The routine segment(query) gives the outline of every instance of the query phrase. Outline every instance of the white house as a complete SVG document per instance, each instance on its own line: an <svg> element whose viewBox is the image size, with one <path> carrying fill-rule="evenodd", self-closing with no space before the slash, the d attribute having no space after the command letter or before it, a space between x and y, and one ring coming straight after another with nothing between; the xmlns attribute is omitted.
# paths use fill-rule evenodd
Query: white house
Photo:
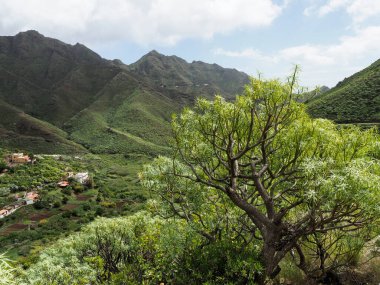
<svg viewBox="0 0 380 285"><path fill-rule="evenodd" d="M1 209L3 210L0 210L0 218L2 218L6 217L9 213L9 211L5 209Z"/></svg>
<svg viewBox="0 0 380 285"><path fill-rule="evenodd" d="M80 183L83 184L87 183L89 179L89 173L87 172L82 172L78 173L74 175L74 179Z"/></svg>

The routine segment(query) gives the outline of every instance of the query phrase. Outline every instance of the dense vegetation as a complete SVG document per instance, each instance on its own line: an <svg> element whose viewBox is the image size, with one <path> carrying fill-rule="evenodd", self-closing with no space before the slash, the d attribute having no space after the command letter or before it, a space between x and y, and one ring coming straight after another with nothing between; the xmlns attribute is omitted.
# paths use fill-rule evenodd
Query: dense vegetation
<svg viewBox="0 0 380 285"><path fill-rule="evenodd" d="M126 217L108 219L100 218L86 226L81 232L60 240L40 254L34 256L34 262L24 262L24 270L19 271L20 283L35 284L149 284L161 282L171 284L264 284L267 280L278 277L329 284L345 278L352 267L359 267L361 261L373 258L373 253L365 250L366 244L375 242L379 233L380 171L379 165L380 151L377 134L372 130L363 131L356 127L339 127L327 120L310 118L305 111L305 107L292 99L295 86L295 76L285 84L272 80L266 81L254 79L245 92L233 102L228 102L217 96L214 101L199 99L194 109L185 109L173 122L174 143L172 157L160 157L145 167L140 177L152 198L147 205L148 212L142 212Z"/></svg>
<svg viewBox="0 0 380 285"><path fill-rule="evenodd" d="M321 95L314 98L308 104L310 113L316 117L330 119L340 123L380 123L380 59L368 67L361 71L338 83L335 87Z"/></svg>
<svg viewBox="0 0 380 285"><path fill-rule="evenodd" d="M261 284L270 279L283 283L290 282L351 283L347 276L363 283L380 282L376 250L379 246L379 165L380 151L378 134L372 129L365 130L349 125L336 125L328 120L308 117L328 118L341 123L378 122L379 61L323 93L310 92L302 97L308 108L292 99L297 90L295 75L286 83L253 79L241 96L235 96L249 80L247 75L238 71L198 62L189 63L175 56L165 56L153 51L129 67L118 61L107 61L80 44L71 46L31 31L11 37L0 37L0 146L11 147L6 151L0 149L0 170L9 169L0 176L0 205L7 205L15 193L32 188L40 189L41 201L34 206L26 206L0 222L1 251L8 250L0 259L0 284L96 284ZM2 160L4 155L17 149L42 153L75 154L62 156L59 160L46 156L35 164L9 168ZM55 183L69 170L90 172L94 179L93 187L86 188L73 182L67 189L59 189ZM171 113L177 113L184 107L182 114L175 116L170 129ZM138 176L143 164L149 162ZM215 93L222 94L210 101Z"/></svg>
<svg viewBox="0 0 380 285"><path fill-rule="evenodd" d="M0 149L0 173L4 168L8 171L0 175L0 207L15 203L15 195L22 196L25 191L38 191L41 199L36 204L23 207L19 209L14 213L0 220L0 236L1 252L7 251L7 256L13 259L17 259L22 262L26 256L36 254L47 244L61 236L80 229L82 225L91 221L98 216L116 216L129 214L141 209L146 199L146 194L138 184L137 173L140 169L139 164L150 159L143 156L130 156L126 158L121 155L108 155L100 156L94 155L70 156L64 155L55 157L35 155L37 161L33 164L23 164L9 167L2 159L11 152ZM67 175L68 171L78 172L89 171L94 181L87 187L72 180L70 186L63 189L57 186L57 182Z"/></svg>

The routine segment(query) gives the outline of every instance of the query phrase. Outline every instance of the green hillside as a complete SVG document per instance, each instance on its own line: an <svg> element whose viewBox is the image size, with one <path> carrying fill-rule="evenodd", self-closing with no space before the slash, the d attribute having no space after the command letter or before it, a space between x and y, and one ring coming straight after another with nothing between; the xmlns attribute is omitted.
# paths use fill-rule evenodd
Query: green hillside
<svg viewBox="0 0 380 285"><path fill-rule="evenodd" d="M214 64L199 62L188 63L177 56L165 56L155 51L150 52L135 63L128 66L117 60L110 61L103 58L81 44L72 45L66 44L58 40L46 37L35 31L26 31L13 36L0 37L0 107L8 109L14 107L28 117L30 122L34 117L37 122L47 121L58 135L49 137L50 144L38 143L38 149L42 152L60 152L61 148L54 148L70 139L75 151L79 144L93 153L139 153L154 155L168 151L171 115L184 107L192 104L197 96L212 98L217 92L230 99L240 92L249 79L248 75L233 69L226 69ZM9 134L0 144L7 147L23 146L27 149L37 148L30 138L24 139L26 132L13 130L12 125L17 120L10 116L7 124L2 123L2 134Z"/></svg>
<svg viewBox="0 0 380 285"><path fill-rule="evenodd" d="M121 73L104 88L96 101L87 108L80 112L65 124L64 128L69 132L72 139L84 145L92 151L98 153L117 153L134 152L151 154L160 153L167 151L168 140L170 132L170 126L169 122L172 113L179 110L181 103L163 94L150 89L145 86L140 85L138 81L130 77L125 73Z"/></svg>
<svg viewBox="0 0 380 285"><path fill-rule="evenodd" d="M370 66L359 72L340 82L333 88L327 92L313 99L308 103L309 111L314 117L328 118L340 123L380 123L380 59Z"/></svg>
<svg viewBox="0 0 380 285"><path fill-rule="evenodd" d="M6 145L14 149L28 150L33 152L44 153L79 153L86 152L86 149L79 145L67 139L67 133L48 123L37 119L0 100L0 137L1 145Z"/></svg>
<svg viewBox="0 0 380 285"><path fill-rule="evenodd" d="M0 98L33 116L59 126L78 112L87 106L94 100L97 93L103 88L105 84L117 74L120 69L116 67L110 62L103 59L98 55L84 46L79 44L72 46L44 36L35 31L21 32L13 37L0 37Z"/></svg>

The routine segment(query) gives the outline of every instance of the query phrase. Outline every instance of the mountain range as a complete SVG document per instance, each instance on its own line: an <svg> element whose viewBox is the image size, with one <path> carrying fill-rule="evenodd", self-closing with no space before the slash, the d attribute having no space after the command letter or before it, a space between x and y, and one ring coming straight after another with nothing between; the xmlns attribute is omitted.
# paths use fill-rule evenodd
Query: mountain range
<svg viewBox="0 0 380 285"><path fill-rule="evenodd" d="M35 31L26 31L13 36L0 37L0 146L47 153L78 153L82 152L105 153L136 153L155 154L167 152L170 135L170 121L172 113L178 112L185 106L193 104L196 97L201 96L211 99L216 93L230 100L241 93L250 76L240 71L198 61L190 63L176 56L165 56L153 50L134 63L127 65L118 60L106 60L83 45L79 44L71 45L42 35ZM380 60L369 67L346 79L330 90L325 88L319 95L308 94L306 102L312 116L332 119L338 122L380 122Z"/></svg>
<svg viewBox="0 0 380 285"><path fill-rule="evenodd" d="M177 56L165 56L155 51L150 52L134 64L126 65L118 60L106 60L81 44L69 45L58 40L46 37L35 31L26 31L13 36L0 37L0 136L2 145L41 152L78 152L89 151L97 153L141 152L148 153L157 153L166 152L170 130L171 113L180 111L184 106L192 104L197 96L211 98L217 93L227 98L232 98L243 89L244 84L249 83L249 76L234 69L227 69L214 64L199 62L188 63Z"/></svg>

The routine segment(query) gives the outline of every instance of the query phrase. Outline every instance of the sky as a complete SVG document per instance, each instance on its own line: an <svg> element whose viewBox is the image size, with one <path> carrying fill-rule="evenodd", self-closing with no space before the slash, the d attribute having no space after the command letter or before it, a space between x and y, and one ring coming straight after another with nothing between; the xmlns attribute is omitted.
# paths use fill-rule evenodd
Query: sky
<svg viewBox="0 0 380 285"><path fill-rule="evenodd" d="M166 55L176 55L190 62L197 60L237 69L255 77L260 72L264 77L285 79L297 63L301 66L300 84L310 88L324 85L332 87L345 78L366 67L380 58L380 0L79 0L0 0L0 35L5 36L14 35L21 31L36 30L42 34L71 44L82 43L107 59L119 59L128 64L133 63L149 51L154 49Z"/></svg>

